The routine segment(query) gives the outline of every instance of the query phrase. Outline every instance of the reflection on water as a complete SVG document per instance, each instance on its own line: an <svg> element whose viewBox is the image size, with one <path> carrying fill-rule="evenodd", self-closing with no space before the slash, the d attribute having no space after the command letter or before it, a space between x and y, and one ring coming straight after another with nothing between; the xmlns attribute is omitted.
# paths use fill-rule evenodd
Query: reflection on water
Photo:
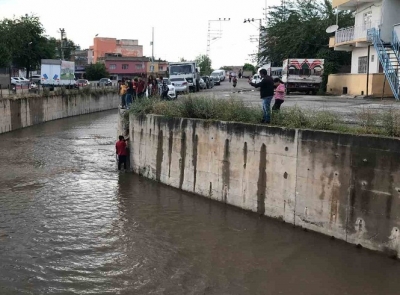
<svg viewBox="0 0 400 295"><path fill-rule="evenodd" d="M312 233L307 233L274 220L260 218L253 214L164 186L129 173L116 173L114 144L117 115L113 111L95 114L51 122L0 136L0 294L240 294L399 294L400 284L397 278L400 273L400 263L368 251L355 249L353 246Z"/></svg>

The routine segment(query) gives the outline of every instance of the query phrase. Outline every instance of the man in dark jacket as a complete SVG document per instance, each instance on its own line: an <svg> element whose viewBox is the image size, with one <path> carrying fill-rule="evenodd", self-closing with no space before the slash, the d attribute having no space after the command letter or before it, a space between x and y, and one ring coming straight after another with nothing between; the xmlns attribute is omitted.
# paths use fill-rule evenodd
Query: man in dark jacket
<svg viewBox="0 0 400 295"><path fill-rule="evenodd" d="M250 85L256 88L260 88L260 92L261 98L263 101L263 109L264 115L262 123L270 123L270 116L271 112L270 107L271 101L274 95L274 83L272 77L267 75L267 71L265 69L261 69L260 71L260 75L262 79L259 83L253 83L249 81Z"/></svg>

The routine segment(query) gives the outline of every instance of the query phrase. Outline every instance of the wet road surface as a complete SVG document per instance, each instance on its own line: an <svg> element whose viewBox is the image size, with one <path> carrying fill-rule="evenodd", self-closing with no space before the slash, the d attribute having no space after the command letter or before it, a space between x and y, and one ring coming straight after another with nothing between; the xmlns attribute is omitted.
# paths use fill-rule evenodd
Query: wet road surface
<svg viewBox="0 0 400 295"><path fill-rule="evenodd" d="M170 188L129 173L117 173L115 164L114 145L117 116L116 111L112 111L55 121L6 134L0 135L0 294L213 294L217 295L232 294L400 294L400 263L373 252L357 249L353 246L273 220Z"/></svg>

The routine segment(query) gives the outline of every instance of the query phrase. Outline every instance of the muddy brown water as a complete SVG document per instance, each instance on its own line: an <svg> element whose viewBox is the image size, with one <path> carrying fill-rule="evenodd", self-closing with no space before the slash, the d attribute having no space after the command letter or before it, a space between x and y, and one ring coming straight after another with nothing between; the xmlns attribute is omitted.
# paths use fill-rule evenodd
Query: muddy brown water
<svg viewBox="0 0 400 295"><path fill-rule="evenodd" d="M273 220L171 188L129 173L117 173L115 164L114 145L117 116L116 111L111 111L55 121L6 134L0 135L0 294L219 294L400 294L400 263L375 252L357 249L353 246Z"/></svg>

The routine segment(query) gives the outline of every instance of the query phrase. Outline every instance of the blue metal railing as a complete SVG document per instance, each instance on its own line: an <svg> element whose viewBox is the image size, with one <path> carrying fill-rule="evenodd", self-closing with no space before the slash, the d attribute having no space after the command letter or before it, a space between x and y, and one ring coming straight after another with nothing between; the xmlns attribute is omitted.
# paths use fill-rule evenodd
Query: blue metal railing
<svg viewBox="0 0 400 295"><path fill-rule="evenodd" d="M368 40L372 42L377 53L385 75L388 81L393 93L396 100L399 100L399 78L397 72L393 66L391 62L390 58L382 41L380 37L380 30L376 29L377 28L373 28L368 31Z"/></svg>
<svg viewBox="0 0 400 295"><path fill-rule="evenodd" d="M396 31L394 29L392 32L392 44L393 50L396 56L399 63L400 65L400 41Z"/></svg>

